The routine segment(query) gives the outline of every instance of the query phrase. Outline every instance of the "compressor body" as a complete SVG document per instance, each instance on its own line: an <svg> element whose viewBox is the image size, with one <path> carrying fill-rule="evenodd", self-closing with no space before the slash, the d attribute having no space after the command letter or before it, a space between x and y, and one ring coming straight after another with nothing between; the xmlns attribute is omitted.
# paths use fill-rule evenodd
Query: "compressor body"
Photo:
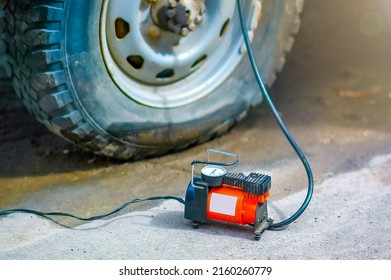
<svg viewBox="0 0 391 280"><path fill-rule="evenodd" d="M233 223L241 225L251 225L255 227L254 238L259 241L262 232L268 228L272 221L268 218L267 205L267 198L269 197L271 185L271 177L267 175L256 173L252 173L247 176L241 173L227 173L221 165L228 165L226 164L213 162L213 165L209 165L210 161L202 162L196 161L191 164L203 163L207 164L201 171L201 177L193 177L187 188L185 200L185 218L193 221L193 227L197 228L200 224L205 223L209 220L216 220Z"/></svg>

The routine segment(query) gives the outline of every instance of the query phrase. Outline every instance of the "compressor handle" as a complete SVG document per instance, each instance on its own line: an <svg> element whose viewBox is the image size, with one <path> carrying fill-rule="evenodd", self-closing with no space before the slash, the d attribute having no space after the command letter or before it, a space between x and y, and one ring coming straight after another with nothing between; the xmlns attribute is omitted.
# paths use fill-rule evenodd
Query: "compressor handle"
<svg viewBox="0 0 391 280"><path fill-rule="evenodd" d="M208 148L207 151L207 159L206 161L198 160L193 160L191 164L192 168L192 176L191 183L194 184L194 175L195 165L198 164L212 165L223 166L232 166L236 164L240 161L239 156L236 154L223 151L210 148ZM209 158L210 153L216 153L235 158L235 160L227 162L222 162L210 161Z"/></svg>
<svg viewBox="0 0 391 280"><path fill-rule="evenodd" d="M224 164L229 164L225 166L230 166L235 164L239 162L239 156L236 154L219 150L214 149L212 148L208 148L207 151L207 161L209 161L209 154L212 153L216 153L232 157L236 158L235 160L230 162Z"/></svg>

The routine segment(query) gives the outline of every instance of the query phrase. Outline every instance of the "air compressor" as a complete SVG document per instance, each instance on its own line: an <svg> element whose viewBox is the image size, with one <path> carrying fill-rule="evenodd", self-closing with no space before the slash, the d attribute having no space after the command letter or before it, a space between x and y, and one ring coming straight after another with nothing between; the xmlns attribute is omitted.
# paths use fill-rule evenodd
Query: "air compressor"
<svg viewBox="0 0 391 280"><path fill-rule="evenodd" d="M232 166L239 162L239 157L235 154L213 149L207 149L207 161L195 160L191 163L192 169L192 176L186 192L184 217L192 221L193 228L198 228L200 224L206 223L209 220L216 220L234 223L241 225L251 225L255 227L254 236L255 240L259 240L263 232L272 224L273 220L268 217L267 204L267 198L269 197L271 185L271 177L267 175L253 172L246 176L241 173L230 173L223 167ZM216 153L235 158L234 160L227 162L210 161L209 158L210 153ZM195 165L200 164L206 165L200 170L200 176L195 176Z"/></svg>

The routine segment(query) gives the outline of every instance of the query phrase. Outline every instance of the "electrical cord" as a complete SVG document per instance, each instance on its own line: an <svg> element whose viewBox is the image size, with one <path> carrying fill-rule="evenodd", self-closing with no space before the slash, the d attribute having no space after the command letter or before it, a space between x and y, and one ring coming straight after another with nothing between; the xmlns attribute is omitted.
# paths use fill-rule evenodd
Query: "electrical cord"
<svg viewBox="0 0 391 280"><path fill-rule="evenodd" d="M127 202L123 204L119 207L109 213L90 217L85 218L76 216L72 214L60 212L49 212L47 213L29 209L18 209L0 210L0 216L3 216L15 213L22 213L33 214L54 221L50 216L57 216L68 217L76 219L82 221L92 221L102 219L117 213L121 211L127 207L132 204L148 201L165 200L175 200L180 203L185 204L185 202L183 198L172 196L155 196L157 197L142 198L138 198Z"/></svg>
<svg viewBox="0 0 391 280"><path fill-rule="evenodd" d="M296 220L305 210L309 204L312 196L314 187L313 176L311 168L304 154L296 142L288 129L282 120L271 99L263 81L260 72L259 72L253 52L248 34L248 28L245 19L242 0L237 0L238 9L241 27L249 59L256 79L263 96L270 108L274 117L285 136L300 159L306 171L308 180L308 189L306 197L303 203L299 209L290 217L280 222L271 224L268 229L273 230L279 229L284 227Z"/></svg>

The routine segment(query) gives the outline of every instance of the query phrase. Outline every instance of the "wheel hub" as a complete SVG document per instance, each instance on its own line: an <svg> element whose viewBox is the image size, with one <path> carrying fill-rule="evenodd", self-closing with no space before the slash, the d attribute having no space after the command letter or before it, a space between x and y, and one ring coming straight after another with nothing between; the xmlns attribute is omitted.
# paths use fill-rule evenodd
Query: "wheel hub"
<svg viewBox="0 0 391 280"><path fill-rule="evenodd" d="M178 35L187 36L190 32L195 30L196 26L203 22L203 15L206 11L205 4L204 5L205 0L156 0L154 1L150 0L152 5L151 10L151 14L154 21L156 25L163 29L171 32Z"/></svg>

